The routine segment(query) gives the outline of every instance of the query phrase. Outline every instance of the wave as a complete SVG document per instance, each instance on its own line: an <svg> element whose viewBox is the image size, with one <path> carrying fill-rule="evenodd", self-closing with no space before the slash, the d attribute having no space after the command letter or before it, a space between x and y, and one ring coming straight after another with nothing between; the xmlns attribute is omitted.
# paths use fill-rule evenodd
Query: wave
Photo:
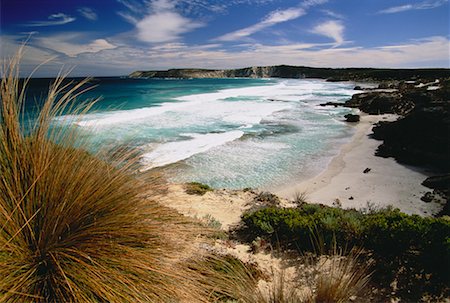
<svg viewBox="0 0 450 303"><path fill-rule="evenodd" d="M192 139L166 143L158 146L150 152L143 154L141 161L144 166L144 171L152 168L159 167L178 162L189 158L196 154L208 151L213 148L235 140L243 136L245 132L236 130L222 133L196 134L181 134L185 136L188 136Z"/></svg>

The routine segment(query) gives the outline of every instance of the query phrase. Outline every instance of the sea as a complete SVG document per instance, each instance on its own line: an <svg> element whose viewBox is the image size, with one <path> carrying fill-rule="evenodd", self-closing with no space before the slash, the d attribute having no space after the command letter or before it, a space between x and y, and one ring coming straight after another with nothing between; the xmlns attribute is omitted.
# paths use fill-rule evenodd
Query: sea
<svg viewBox="0 0 450 303"><path fill-rule="evenodd" d="M344 121L344 115L352 111L342 107L321 107L320 103L333 102L346 102L355 92L355 83L345 82L328 82L318 79L260 79L238 78L216 79L135 79L124 77L93 78L89 83L94 87L79 97L78 101L100 98L92 109L81 118L69 119L65 116L55 117L54 124L72 123L87 142L87 147L91 152L122 147L133 148L139 155L140 171L162 168L170 182L201 182L217 188L239 189L247 187L272 190L310 178L324 170L333 156L337 155L341 146L350 139L353 133L353 127ZM32 79L27 92L27 101L26 111L30 113L36 112L40 101L44 98L52 79Z"/></svg>

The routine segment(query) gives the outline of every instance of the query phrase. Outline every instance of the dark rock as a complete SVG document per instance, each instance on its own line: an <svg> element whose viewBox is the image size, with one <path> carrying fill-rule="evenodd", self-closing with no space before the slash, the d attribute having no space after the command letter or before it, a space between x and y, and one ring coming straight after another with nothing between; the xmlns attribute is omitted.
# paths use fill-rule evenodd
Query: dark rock
<svg viewBox="0 0 450 303"><path fill-rule="evenodd" d="M428 192L424 194L425 195L420 198L420 199L425 202L428 203L432 201L433 201L434 197L433 193L432 192Z"/></svg>
<svg viewBox="0 0 450 303"><path fill-rule="evenodd" d="M361 86L356 86L355 85L354 90L362 90Z"/></svg>
<svg viewBox="0 0 450 303"><path fill-rule="evenodd" d="M321 103L320 106L332 106L336 107L341 106L345 106L345 104L340 102L328 102L326 103Z"/></svg>
<svg viewBox="0 0 450 303"><path fill-rule="evenodd" d="M450 191L450 174L446 174L444 175L432 176L423 181L422 184L423 185L429 188L433 189Z"/></svg>
<svg viewBox="0 0 450 303"><path fill-rule="evenodd" d="M355 197L351 196L350 195L349 200L354 200L354 198Z"/></svg>
<svg viewBox="0 0 450 303"><path fill-rule="evenodd" d="M449 143L450 115L448 109L418 108L402 119L392 122L379 122L373 129L373 138L385 141L377 149L376 155L384 157L395 157L399 162L412 165L429 166L434 169L446 172L450 170L450 147Z"/></svg>
<svg viewBox="0 0 450 303"><path fill-rule="evenodd" d="M365 168L367 169L364 169L363 173L366 174L372 170L369 168Z"/></svg>
<svg viewBox="0 0 450 303"><path fill-rule="evenodd" d="M384 82L383 82L378 85L378 89L393 89L398 87L398 83L396 82L390 81L386 81Z"/></svg>
<svg viewBox="0 0 450 303"><path fill-rule="evenodd" d="M422 184L423 185L429 188L434 189L434 191L444 199L446 204L445 204L443 209L442 209L438 215L441 216L446 215L450 215L450 174L446 174L444 175L432 176L423 181Z"/></svg>
<svg viewBox="0 0 450 303"><path fill-rule="evenodd" d="M395 91L397 92L370 92L358 94L353 95L351 100L345 102L345 106L353 108L358 108L364 112L373 115L390 113L388 114L402 114L410 110L413 105L407 100L403 99L402 93Z"/></svg>
<svg viewBox="0 0 450 303"><path fill-rule="evenodd" d="M360 120L360 116L358 115L352 114L348 114L344 116L346 118L346 122L350 122L354 123L355 122L359 122Z"/></svg>

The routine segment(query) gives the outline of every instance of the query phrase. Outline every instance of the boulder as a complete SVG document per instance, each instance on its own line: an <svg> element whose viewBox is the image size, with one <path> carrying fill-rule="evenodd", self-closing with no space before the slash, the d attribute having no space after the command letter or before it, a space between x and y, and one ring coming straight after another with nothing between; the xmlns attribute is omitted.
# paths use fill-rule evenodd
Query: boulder
<svg viewBox="0 0 450 303"><path fill-rule="evenodd" d="M340 106L344 106L345 104L341 102L328 102L326 103L321 103L320 106L332 106L336 107Z"/></svg>
<svg viewBox="0 0 450 303"><path fill-rule="evenodd" d="M353 122L351 123L359 122L360 120L360 116L355 114L348 114L344 116L346 118L346 122Z"/></svg>
<svg viewBox="0 0 450 303"><path fill-rule="evenodd" d="M428 192L424 194L420 199L424 202L428 203L433 201L434 197L433 193L432 192Z"/></svg>
<svg viewBox="0 0 450 303"><path fill-rule="evenodd" d="M422 184L426 187L433 189L450 191L450 174L446 174L444 175L439 175L430 177L423 181Z"/></svg>

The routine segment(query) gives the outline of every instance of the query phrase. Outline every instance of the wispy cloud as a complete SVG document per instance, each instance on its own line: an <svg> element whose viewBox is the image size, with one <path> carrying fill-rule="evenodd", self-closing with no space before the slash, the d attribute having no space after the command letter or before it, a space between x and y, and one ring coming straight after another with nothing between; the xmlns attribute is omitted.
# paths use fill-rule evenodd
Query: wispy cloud
<svg viewBox="0 0 450 303"><path fill-rule="evenodd" d="M296 19L305 14L305 10L302 8L288 8L290 9L274 11L268 15L260 22L248 27L232 32L228 33L217 38L214 40L223 41L231 41L240 40L266 28L273 26L279 23L285 22Z"/></svg>
<svg viewBox="0 0 450 303"><path fill-rule="evenodd" d="M56 35L40 36L42 37L35 36L32 41L36 46L60 53L70 57L74 57L80 54L87 53L97 53L104 50L108 50L113 49L117 47L103 38L97 39L92 40L86 43L81 43L78 41L86 40L85 34L68 32L69 33L61 33Z"/></svg>
<svg viewBox="0 0 450 303"><path fill-rule="evenodd" d="M431 1L426 1L420 2L418 3L408 4L397 6L387 8L382 10L377 13L382 14L391 14L403 12L413 10L424 10L436 8L441 6L448 2L448 0L437 0Z"/></svg>
<svg viewBox="0 0 450 303"><path fill-rule="evenodd" d="M307 8L324 4L330 1L328 0L306 0L301 3L301 6L306 9Z"/></svg>
<svg viewBox="0 0 450 303"><path fill-rule="evenodd" d="M334 40L337 47L337 45L341 45L344 41L344 32L345 28L341 21L331 20L323 23L319 24L313 28L311 32L328 37Z"/></svg>
<svg viewBox="0 0 450 303"><path fill-rule="evenodd" d="M322 9L324 10L321 10L324 14L330 17L337 19L345 19L345 16L341 14L335 12L331 10L326 9Z"/></svg>
<svg viewBox="0 0 450 303"><path fill-rule="evenodd" d="M181 43L170 43L141 48L123 45L113 49L105 49L100 52L83 52L76 56L68 57L60 55L52 68L45 67L36 74L42 76L54 76L62 66L77 66L73 76L100 75L125 75L135 70L163 69L177 67L226 68L238 68L247 66L287 64L291 65L325 67L385 67L396 68L405 67L409 68L430 67L449 67L448 51L450 44L448 37L437 36L414 40L406 41L392 45L380 45L376 47L364 47L360 46L345 48L329 48L330 44L296 44L275 46L271 45L246 43L230 49L225 49L218 45L189 45ZM32 56L24 56L23 77L27 75L36 65L55 54L47 49L29 44L26 50L31 52ZM12 55L21 41L0 35L3 56ZM74 45L70 41L69 45L65 45L65 49L73 49ZM70 36L66 32L65 37Z"/></svg>
<svg viewBox="0 0 450 303"><path fill-rule="evenodd" d="M96 21L98 19L98 15L97 14L94 10L88 7L81 7L83 8L79 8L77 11L85 18L92 21Z"/></svg>
<svg viewBox="0 0 450 303"><path fill-rule="evenodd" d="M269 27L271 27L277 24L289 21L294 20L306 14L306 10L311 7L323 4L328 2L330 0L304 0L300 5L296 7L292 7L284 10L278 10L270 12L266 17L259 22L251 26L234 31L213 39L219 41L232 41L241 40L258 32Z"/></svg>
<svg viewBox="0 0 450 303"><path fill-rule="evenodd" d="M49 16L47 21L38 21L30 22L26 24L23 25L27 26L36 27L48 26L63 25L74 21L77 19L74 17L72 17L63 13L57 13Z"/></svg>

